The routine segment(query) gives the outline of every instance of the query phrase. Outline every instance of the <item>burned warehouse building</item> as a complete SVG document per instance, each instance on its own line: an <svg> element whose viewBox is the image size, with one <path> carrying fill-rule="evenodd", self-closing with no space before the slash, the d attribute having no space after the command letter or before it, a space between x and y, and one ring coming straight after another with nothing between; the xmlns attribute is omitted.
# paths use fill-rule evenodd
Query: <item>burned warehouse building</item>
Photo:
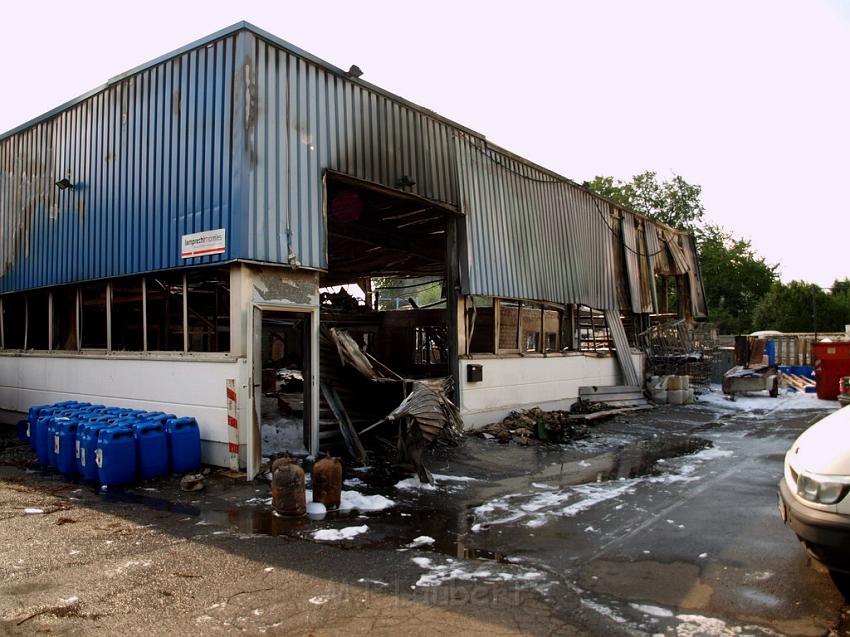
<svg viewBox="0 0 850 637"><path fill-rule="evenodd" d="M372 85L246 23L240 23L140 67L0 137L0 409L12 420L34 405L76 399L195 416L200 426L204 462L257 473L263 458L283 449L311 454L338 446L362 457L361 437L395 435L399 422L415 423L416 435L404 439L412 456L421 442L500 419L516 408L564 409L577 400L580 386L642 385L647 363L637 344L655 314L695 320L707 314L694 237L626 209L491 143L484 136Z"/></svg>

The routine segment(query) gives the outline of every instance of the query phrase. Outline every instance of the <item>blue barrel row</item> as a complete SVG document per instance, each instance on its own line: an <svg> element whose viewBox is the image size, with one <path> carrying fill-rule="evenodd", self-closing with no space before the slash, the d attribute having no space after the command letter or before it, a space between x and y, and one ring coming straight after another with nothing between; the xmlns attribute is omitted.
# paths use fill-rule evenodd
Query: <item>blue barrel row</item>
<svg viewBox="0 0 850 637"><path fill-rule="evenodd" d="M179 418L172 414L129 409L72 401L34 406L29 409L27 420L19 422L19 430L35 451L39 463L67 475L78 474L87 480L97 481L104 485L121 485L140 479L154 478L173 472L182 473L196 471L200 465L200 435L197 421L190 417Z"/></svg>

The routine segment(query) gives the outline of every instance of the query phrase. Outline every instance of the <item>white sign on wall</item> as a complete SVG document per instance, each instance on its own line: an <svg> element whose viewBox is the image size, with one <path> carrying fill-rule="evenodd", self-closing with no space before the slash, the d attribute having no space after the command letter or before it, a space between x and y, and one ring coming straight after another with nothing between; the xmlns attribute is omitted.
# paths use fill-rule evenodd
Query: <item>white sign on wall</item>
<svg viewBox="0 0 850 637"><path fill-rule="evenodd" d="M183 235L182 237L181 258L185 259L195 257L221 253L225 252L226 242L226 230L223 228L219 229L211 230L191 234Z"/></svg>

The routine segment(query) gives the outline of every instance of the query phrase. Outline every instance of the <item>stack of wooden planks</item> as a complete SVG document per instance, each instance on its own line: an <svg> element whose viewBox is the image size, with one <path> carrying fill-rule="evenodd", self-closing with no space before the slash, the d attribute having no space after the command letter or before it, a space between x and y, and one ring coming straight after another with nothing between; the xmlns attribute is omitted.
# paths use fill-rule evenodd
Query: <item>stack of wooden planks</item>
<svg viewBox="0 0 850 637"><path fill-rule="evenodd" d="M805 392L807 388L816 386L815 380L796 374L788 374L780 371L780 378L785 385L801 392Z"/></svg>

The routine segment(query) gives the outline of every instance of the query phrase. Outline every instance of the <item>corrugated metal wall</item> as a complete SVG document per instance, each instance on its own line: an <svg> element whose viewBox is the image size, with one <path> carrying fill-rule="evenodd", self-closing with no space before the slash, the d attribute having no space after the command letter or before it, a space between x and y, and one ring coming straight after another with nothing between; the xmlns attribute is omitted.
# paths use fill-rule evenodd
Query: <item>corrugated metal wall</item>
<svg viewBox="0 0 850 637"><path fill-rule="evenodd" d="M252 37L256 87L251 89L257 98L250 100L256 110L256 138L251 140L249 201L248 258L261 261L286 262L290 250L302 265L323 268L327 266L322 205L322 176L326 168L393 188L404 175L417 183L407 191L453 205L456 200L455 175L451 147L452 129L445 123L306 60L260 38Z"/></svg>
<svg viewBox="0 0 850 637"><path fill-rule="evenodd" d="M0 140L0 292L235 259L287 264L290 254L305 268L327 268L322 175L329 169L393 188L404 175L416 183L408 190L466 213L460 236L464 293L590 305L598 309L617 309L612 229L608 203L557 177L493 147L475 133L357 80L253 27L237 25L122 78L36 124ZM225 254L181 260L180 235L224 227L228 234ZM53 183L68 174L78 188L60 192ZM625 240L636 241L633 224Z"/></svg>
<svg viewBox="0 0 850 637"><path fill-rule="evenodd" d="M625 251L625 260L631 306L631 311L635 313L641 313L642 308L641 283L639 253L634 215L628 212L622 212L622 229L623 247Z"/></svg>
<svg viewBox="0 0 850 637"><path fill-rule="evenodd" d="M0 141L0 291L30 288L230 259L235 256L230 239L226 254L180 260L181 234L225 227L229 238L236 234L231 224L234 166L232 147L233 125L233 75L236 37L228 37L170 59L125 78L47 120ZM60 192L54 182L68 176L76 188Z"/></svg>
<svg viewBox="0 0 850 637"><path fill-rule="evenodd" d="M608 223L608 207L581 189L486 146L484 142L468 135L458 134L456 147L461 210L466 214L467 250L462 266L469 270L465 293L568 303L579 303L600 309L618 309L615 286L612 247L612 230Z"/></svg>

